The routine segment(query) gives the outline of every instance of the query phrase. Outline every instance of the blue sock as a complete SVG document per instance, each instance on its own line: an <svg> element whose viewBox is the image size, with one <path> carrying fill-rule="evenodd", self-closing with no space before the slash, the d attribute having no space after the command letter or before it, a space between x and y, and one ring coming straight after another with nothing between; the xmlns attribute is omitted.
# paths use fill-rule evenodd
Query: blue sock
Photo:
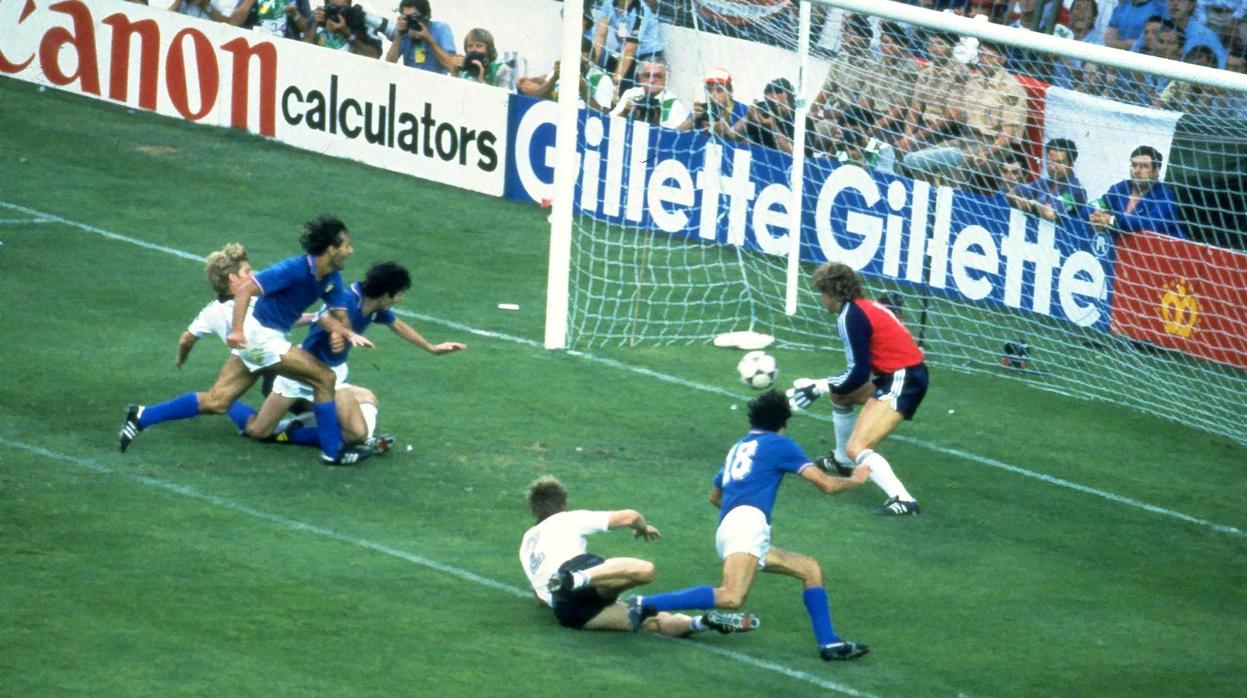
<svg viewBox="0 0 1247 698"><path fill-rule="evenodd" d="M313 410L317 420L317 427L321 449L323 454L331 459L337 458L342 448L342 435L336 411L336 404L333 400L323 403L315 404Z"/></svg>
<svg viewBox="0 0 1247 698"><path fill-rule="evenodd" d="M702 585L681 590L653 595L644 595L643 600L644 605L657 611L668 611L686 609L709 609L714 608L714 588L708 585Z"/></svg>
<svg viewBox="0 0 1247 698"><path fill-rule="evenodd" d="M316 446L320 446L320 435L317 427L299 427L287 433L287 437L283 442L291 445Z"/></svg>
<svg viewBox="0 0 1247 698"><path fill-rule="evenodd" d="M140 425L145 428L163 422L196 417L199 413L199 404L196 392L188 392L171 400L144 408L139 419Z"/></svg>
<svg viewBox="0 0 1247 698"><path fill-rule="evenodd" d="M239 430L245 430L249 417L256 414L256 410L245 404L235 400L230 406L227 411L227 415L235 424Z"/></svg>
<svg viewBox="0 0 1247 698"><path fill-rule="evenodd" d="M812 625L817 644L820 648L824 646L842 641L833 629L828 600L824 587L805 588L803 595L803 600Z"/></svg>

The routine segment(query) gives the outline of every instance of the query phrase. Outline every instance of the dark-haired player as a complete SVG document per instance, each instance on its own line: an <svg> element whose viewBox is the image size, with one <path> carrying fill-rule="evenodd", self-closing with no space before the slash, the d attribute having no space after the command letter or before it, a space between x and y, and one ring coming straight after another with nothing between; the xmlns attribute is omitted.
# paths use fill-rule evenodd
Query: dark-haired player
<svg viewBox="0 0 1247 698"><path fill-rule="evenodd" d="M844 263L828 262L814 270L810 284L820 293L823 306L837 317L837 328L848 359L845 371L837 376L819 379L798 378L788 393L795 407L804 409L821 395L831 394L836 447L833 453L819 459L818 466L845 475L854 465L870 465L870 478L889 496L884 504L874 510L876 514L898 516L919 514L919 505L896 476L887 460L873 449L904 420L912 419L927 390L928 378L923 352L904 325L885 304L863 298L863 283L859 274ZM855 405L864 405L854 421Z"/></svg>
<svg viewBox="0 0 1247 698"><path fill-rule="evenodd" d="M209 392L190 392L163 403L149 406L129 405L119 436L119 447L123 453L141 430L162 422L191 418L201 414L221 414L254 384L260 371L270 366L280 375L310 383L316 389L314 411L318 420L323 461L350 465L372 454L363 448L344 448L334 400L334 375L328 367L286 339L286 335L312 301L322 298L330 309L346 309L346 290L339 273L353 252L350 233L339 219L325 214L306 223L299 242L306 254L290 257L254 275L237 289L230 332L226 339L233 352ZM354 346L372 346L370 342L330 315L322 319ZM251 298L259 296L252 308Z"/></svg>
<svg viewBox="0 0 1247 698"><path fill-rule="evenodd" d="M520 549L520 560L538 602L550 607L561 625L575 629L624 631L630 629L628 607L616 597L625 590L649 583L654 577L654 563L636 558L602 558L587 552L586 535L624 527L631 528L638 539L653 540L660 537L659 531L648 523L639 512L629 509L610 511L568 510L568 491L555 477L544 476L529 485L527 500L536 523L525 532ZM669 636L684 636L712 629L724 634L751 630L759 624L752 615L737 613L712 612L694 618L683 614L659 613L645 620L644 627Z"/></svg>
<svg viewBox="0 0 1247 698"><path fill-rule="evenodd" d="M412 283L409 271L396 262L373 263L362 280L349 286L345 311L350 325L357 334L363 335L373 323L387 325L397 336L435 355L466 349L466 345L458 342L431 343L392 312L392 308L401 301ZM352 444L362 443L374 451L384 452L393 445L394 437L375 433L378 400L372 391L348 383L348 355L350 346L333 335L333 330L316 323L302 344L303 349L328 366L335 373L338 415L344 440ZM279 421L298 400L311 400L315 394L312 386L289 378L279 377L258 413L249 406L237 402L229 408L229 416L247 436L264 440L278 430L277 441L299 445L319 445L319 430L308 426L279 427Z"/></svg>
<svg viewBox="0 0 1247 698"><path fill-rule="evenodd" d="M773 389L748 403L749 432L733 446L713 481L709 502L720 508L720 521L716 536L716 548L723 561L722 582L718 588L705 585L655 595L634 597L629 604L629 626L635 631L648 618L660 612L681 609L741 609L759 569L800 579L804 585L803 599L821 657L827 661L856 659L869 651L868 646L843 640L833 629L820 563L811 557L771 546L771 513L781 481L786 473L796 473L828 495L859 486L869 477L869 466L856 467L849 477L833 477L814 465L795 442L783 434L792 413L787 397Z"/></svg>

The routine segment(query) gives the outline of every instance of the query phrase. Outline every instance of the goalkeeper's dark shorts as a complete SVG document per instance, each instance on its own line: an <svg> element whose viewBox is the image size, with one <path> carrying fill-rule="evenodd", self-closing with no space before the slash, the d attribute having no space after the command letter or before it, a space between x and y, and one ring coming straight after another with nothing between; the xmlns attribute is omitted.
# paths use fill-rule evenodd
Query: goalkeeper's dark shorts
<svg viewBox="0 0 1247 698"><path fill-rule="evenodd" d="M874 397L889 404L892 409L901 414L907 421L912 419L927 392L928 382L928 373L924 362L911 367L900 369L892 373L875 375L872 381L876 388Z"/></svg>
<svg viewBox="0 0 1247 698"><path fill-rule="evenodd" d="M587 586L568 592L553 592L552 597L552 607L554 614L561 625L579 630L605 608L615 603L618 595L605 596L595 587ZM602 564L604 559L596 555L585 553L572 558L560 566L559 570L580 571Z"/></svg>

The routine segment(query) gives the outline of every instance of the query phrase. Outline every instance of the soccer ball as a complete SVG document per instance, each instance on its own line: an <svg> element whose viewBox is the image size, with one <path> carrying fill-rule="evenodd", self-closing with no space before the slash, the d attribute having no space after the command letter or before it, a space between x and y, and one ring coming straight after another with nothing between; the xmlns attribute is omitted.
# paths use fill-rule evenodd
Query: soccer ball
<svg viewBox="0 0 1247 698"><path fill-rule="evenodd" d="M741 381L748 386L756 390L765 390L773 384L777 374L777 366L775 358L760 349L746 353L739 362L737 368Z"/></svg>

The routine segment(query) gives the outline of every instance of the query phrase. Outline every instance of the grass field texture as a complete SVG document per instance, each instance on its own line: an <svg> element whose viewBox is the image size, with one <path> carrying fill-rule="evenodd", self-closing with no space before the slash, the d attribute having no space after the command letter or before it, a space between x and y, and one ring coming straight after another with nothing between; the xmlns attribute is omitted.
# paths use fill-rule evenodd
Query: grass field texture
<svg viewBox="0 0 1247 698"><path fill-rule="evenodd" d="M737 353L701 346L551 352L541 349L547 228L543 211L272 144L243 134L186 124L0 79L0 311L3 315L0 398L0 693L13 696L576 695L1111 696L1240 696L1247 657L1247 511L1243 489L1247 447L1111 405L1066 399L987 375L938 370L920 414L880 449L923 504L922 517L880 520L869 513L884 497L872 484L831 499L795 479L782 489L775 513L775 544L815 556L823 565L837 630L875 649L859 663L828 665L815 652L796 581L760 576L746 605L765 622L756 634L683 640L565 630L531 601L518 560L519 537L531 522L522 500L526 483L547 472L566 482L576 508L638 508L665 536L646 545L619 531L590 540L598 554L643 556L659 566L654 592L719 580L709 482L728 448L744 432L747 391L734 377ZM356 235L351 280L376 259L396 259L414 270L403 317L432 341L465 340L468 351L435 358L375 328L376 350L352 354L352 381L375 389L381 401L380 426L403 439L398 451L355 468L323 468L311 449L260 445L238 437L225 418L202 418L146 430L123 457L115 443L126 402L152 403L210 385L227 353L212 337L201 341L183 370L172 367L177 336L210 297L200 258L229 241L245 242L258 268L295 253L300 223L323 210L341 215ZM838 371L843 354L830 344L825 352L776 351L783 379ZM792 421L790 434L814 456L831 447L830 409L820 406Z"/></svg>

